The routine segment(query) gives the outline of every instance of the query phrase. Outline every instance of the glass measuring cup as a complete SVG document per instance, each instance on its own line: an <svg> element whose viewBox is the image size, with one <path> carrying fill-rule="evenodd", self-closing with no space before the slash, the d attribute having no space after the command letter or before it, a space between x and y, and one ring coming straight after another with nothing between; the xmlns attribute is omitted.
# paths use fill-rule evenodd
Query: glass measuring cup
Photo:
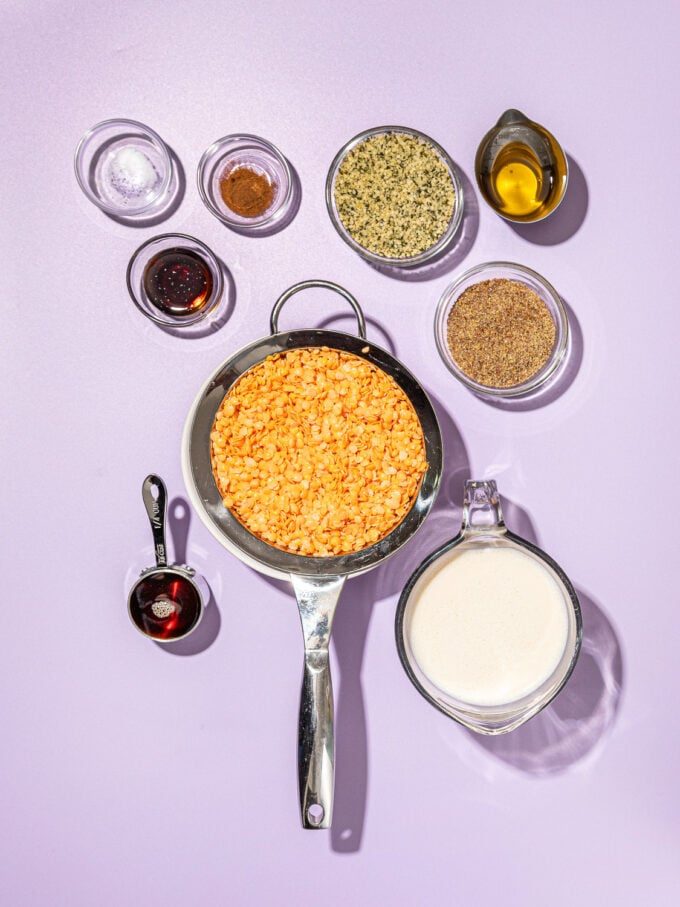
<svg viewBox="0 0 680 907"><path fill-rule="evenodd" d="M510 109L505 111L496 124L483 138L478 148L475 160L475 170L478 186L483 197L493 210L506 220L519 223L531 223L541 221L555 211L564 198L568 180L568 162L565 152L555 137L543 125L531 120L518 110Z"/></svg>
<svg viewBox="0 0 680 907"><path fill-rule="evenodd" d="M575 665L581 647L582 623L579 602L572 584L558 565L542 550L508 530L503 520L501 505L495 482L467 481L465 491L462 526L458 536L428 556L410 578L403 591L398 604L395 627L397 647L402 664L410 680L425 699L442 712L475 732L490 735L508 732L518 727L550 703L566 683ZM557 586L562 596L567 622L566 637L561 657L549 675L527 694L508 702L482 705L457 699L435 684L421 667L414 652L412 636L412 621L419 594L437 570L447 563L447 559L468 551L500 549L519 551L546 571Z"/></svg>
<svg viewBox="0 0 680 907"><path fill-rule="evenodd" d="M154 542L156 566L144 569L128 595L128 613L133 624L141 633L159 643L171 643L187 637L198 627L210 596L209 588L205 580L187 565L168 565L165 537L165 525L167 494L165 485L161 478L153 474L146 477L142 487L142 497L150 521Z"/></svg>

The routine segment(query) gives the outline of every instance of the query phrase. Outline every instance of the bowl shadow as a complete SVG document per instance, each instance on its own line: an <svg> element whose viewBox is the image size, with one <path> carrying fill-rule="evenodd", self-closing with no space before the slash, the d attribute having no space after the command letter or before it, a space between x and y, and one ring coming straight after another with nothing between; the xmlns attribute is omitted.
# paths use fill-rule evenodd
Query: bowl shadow
<svg viewBox="0 0 680 907"><path fill-rule="evenodd" d="M136 228L150 228L160 224L175 214L182 202L186 191L186 176L182 163L172 147L167 146L173 165L173 173L168 190L166 201L161 209L156 210L148 216L127 217L123 215L116 215L104 212L110 219L121 225Z"/></svg>
<svg viewBox="0 0 680 907"><path fill-rule="evenodd" d="M276 234L287 228L293 221L297 215L302 201L302 183L296 169L290 161L286 158L291 172L291 183L292 189L290 202L287 209L281 218L270 225L266 225L260 228L241 227L234 224L224 225L237 234L256 239L266 238Z"/></svg>
<svg viewBox="0 0 680 907"><path fill-rule="evenodd" d="M571 238L581 227L586 217L589 204L589 193L586 179L580 165L567 153L569 172L568 184L563 200L557 209L545 219L532 224L507 222L511 229L525 240L534 244L547 246L560 244Z"/></svg>
<svg viewBox="0 0 680 907"><path fill-rule="evenodd" d="M457 165L455 165L463 187L464 207L461 224L450 245L435 258L420 266L409 268L401 268L393 265L379 264L367 261L375 270L392 278L406 282L414 282L431 280L442 276L459 267L473 247L479 228L479 207L475 190L466 173Z"/></svg>
<svg viewBox="0 0 680 907"><path fill-rule="evenodd" d="M563 361L553 376L540 388L535 392L526 396L515 398L490 398L475 394L478 399L494 408L508 411L525 412L539 409L551 404L564 394L571 386L575 380L582 364L584 352L584 341L583 332L578 319L572 307L562 298L566 310L569 323L569 344Z"/></svg>
<svg viewBox="0 0 680 907"><path fill-rule="evenodd" d="M591 595L577 587L583 622L583 638L581 652L571 677L555 699L544 709L515 731L495 736L480 735L466 729L466 733L491 756L527 775L539 777L562 773L594 751L614 723L619 708L624 680L622 651L615 629L602 608ZM505 498L503 504L505 521L513 531L534 544L539 545L531 519L527 513Z"/></svg>

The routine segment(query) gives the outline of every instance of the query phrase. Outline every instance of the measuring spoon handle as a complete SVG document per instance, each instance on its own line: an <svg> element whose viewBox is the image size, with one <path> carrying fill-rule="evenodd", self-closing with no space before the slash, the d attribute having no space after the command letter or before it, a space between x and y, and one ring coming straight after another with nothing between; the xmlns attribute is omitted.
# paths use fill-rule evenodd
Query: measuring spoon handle
<svg viewBox="0 0 680 907"><path fill-rule="evenodd" d="M156 566L160 568L168 565L165 538L165 528L167 497L167 492L164 482L159 476L152 474L145 478L142 488L142 497L151 526L154 543L156 562Z"/></svg>

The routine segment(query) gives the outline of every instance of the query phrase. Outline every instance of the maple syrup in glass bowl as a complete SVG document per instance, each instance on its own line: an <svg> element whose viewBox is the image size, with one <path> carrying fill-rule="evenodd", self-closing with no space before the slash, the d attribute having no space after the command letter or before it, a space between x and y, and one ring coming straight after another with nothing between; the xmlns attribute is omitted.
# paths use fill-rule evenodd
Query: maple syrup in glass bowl
<svg viewBox="0 0 680 907"><path fill-rule="evenodd" d="M147 241L135 251L128 266L127 275L127 285L130 296L135 304L146 317L160 325L181 328L196 324L215 310L223 294L224 282L222 267L213 252L204 244L193 237L183 234L163 234Z"/></svg>

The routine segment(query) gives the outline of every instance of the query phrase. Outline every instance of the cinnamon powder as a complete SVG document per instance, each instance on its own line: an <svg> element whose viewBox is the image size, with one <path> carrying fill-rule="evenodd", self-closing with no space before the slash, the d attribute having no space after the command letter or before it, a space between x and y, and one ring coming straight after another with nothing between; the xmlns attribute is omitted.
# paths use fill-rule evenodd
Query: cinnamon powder
<svg viewBox="0 0 680 907"><path fill-rule="evenodd" d="M253 218L263 215L270 207L274 198L276 187L265 174L259 173L247 166L240 166L230 172L220 180L219 188L222 199L229 209L239 216Z"/></svg>

